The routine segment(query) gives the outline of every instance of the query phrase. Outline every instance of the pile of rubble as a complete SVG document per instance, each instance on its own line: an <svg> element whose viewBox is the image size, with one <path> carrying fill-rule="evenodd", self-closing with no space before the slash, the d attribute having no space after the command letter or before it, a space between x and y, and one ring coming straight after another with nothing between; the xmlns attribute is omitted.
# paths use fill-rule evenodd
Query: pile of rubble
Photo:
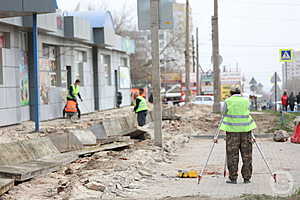
<svg viewBox="0 0 300 200"><path fill-rule="evenodd" d="M139 191L141 182L152 178L157 172L151 170L163 163L170 163L177 148L189 141L189 137L177 129L170 131L163 131L164 141L164 148L155 147L151 140L137 141L131 148L120 151L113 151L96 153L92 156L79 159L58 172L52 173L46 176L35 178L33 180L20 184L15 187L2 197L3 200L24 199L38 200L49 199L85 199L89 198L102 199L114 199L118 197L127 197L132 193ZM22 125L12 127L7 127L5 131L16 134L13 140L28 139L65 131L76 128L78 129L85 128L106 118L112 117L114 115L119 116L129 111L128 108L121 111L113 111L99 115L95 114L87 115L83 117L82 123L65 125L61 120L56 120L47 122L43 122L42 127L43 131L42 134L26 134L26 131L33 128L33 123L26 123ZM153 137L153 128L151 123L146 129ZM175 123L183 124L185 122L175 121ZM172 124L172 122L167 122L164 124Z"/></svg>
<svg viewBox="0 0 300 200"><path fill-rule="evenodd" d="M52 173L46 176L37 178L19 185L15 187L2 197L3 200L12 200L16 199L21 200L29 199L33 200L54 199L70 199L74 200L85 199L115 199L118 197L125 198L136 192L139 192L143 181L151 180L157 172L152 170L161 164L171 162L173 158L173 154L177 149L189 141L189 137L179 134L174 136L168 133L164 133L164 139L165 143L163 148L155 147L150 139L137 143L130 148L120 151L112 151L96 153L92 156L79 159L58 172Z"/></svg>
<svg viewBox="0 0 300 200"><path fill-rule="evenodd" d="M116 116L123 116L127 114L132 112L130 107L126 107L120 109L97 112L85 115L82 116L80 123L73 123L69 120L65 119L60 119L42 122L41 123L41 133L33 133L34 127L34 123L30 121L31 122L25 122L19 125L16 125L5 127L0 128L0 143L9 143L18 141L23 140L28 140L49 135L55 133L62 133L72 129L86 129L96 124L100 123L105 119L112 118Z"/></svg>
<svg viewBox="0 0 300 200"><path fill-rule="evenodd" d="M187 105L177 109L177 114L181 116L181 119L176 121L166 121L164 124L163 128L168 132L178 132L186 134L195 135L201 135L206 134L210 135L213 134L217 127L220 120L220 115L216 114L214 114L210 111L212 110L211 106L191 104Z"/></svg>

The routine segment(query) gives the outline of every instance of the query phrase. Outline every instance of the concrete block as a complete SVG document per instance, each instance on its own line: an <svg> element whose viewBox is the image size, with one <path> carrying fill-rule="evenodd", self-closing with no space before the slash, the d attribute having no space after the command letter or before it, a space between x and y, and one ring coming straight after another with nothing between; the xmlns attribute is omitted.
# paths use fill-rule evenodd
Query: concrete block
<svg viewBox="0 0 300 200"><path fill-rule="evenodd" d="M38 139L23 141L13 143L1 144L0 147L0 166L3 165L10 165L14 164L21 163L37 159L53 154L58 154L59 152L58 150L53 144L49 138L38 138Z"/></svg>
<svg viewBox="0 0 300 200"><path fill-rule="evenodd" d="M137 127L137 123L136 114L131 114L129 115L127 116L129 117L126 117L127 122L129 126L129 128L132 128L130 129L135 128Z"/></svg>
<svg viewBox="0 0 300 200"><path fill-rule="evenodd" d="M14 180L12 179L4 179L0 178L0 196L2 195L11 189L14 185Z"/></svg>
<svg viewBox="0 0 300 200"><path fill-rule="evenodd" d="M104 126L103 124L98 124L93 126L90 128L90 129L96 137L98 139L96 140L107 138L107 135L105 131Z"/></svg>
<svg viewBox="0 0 300 200"><path fill-rule="evenodd" d="M60 153L59 151L49 138L45 137L41 138L39 138L30 140L22 141L19 142L22 146L27 155L31 155L33 159L30 160L33 160L38 159L46 156L54 154L58 154Z"/></svg>
<svg viewBox="0 0 300 200"><path fill-rule="evenodd" d="M111 136L121 135L122 128L120 123L118 119L108 119L103 121L103 124L106 134L108 137Z"/></svg>
<svg viewBox="0 0 300 200"><path fill-rule="evenodd" d="M85 129L87 130L72 130L71 133L73 135L82 143L80 144L87 145L96 145L97 143L97 138L91 130Z"/></svg>
<svg viewBox="0 0 300 200"><path fill-rule="evenodd" d="M61 153L78 150L82 149L83 147L82 143L78 140L78 138L73 135L75 134L69 133L65 133L61 134L55 134L48 136L51 141L53 144L58 150Z"/></svg>
<svg viewBox="0 0 300 200"><path fill-rule="evenodd" d="M44 157L38 160L39 161L54 163L59 166L64 166L69 164L75 161L79 158L78 154L73 152L69 152L65 153L58 154L52 155L50 155L46 157Z"/></svg>
<svg viewBox="0 0 300 200"><path fill-rule="evenodd" d="M21 164L8 165L0 166L0 177L5 178L14 179L17 181L24 181L32 178L38 176L42 175L56 171L61 167L57 165L57 163L46 162L40 161L29 161L31 162L19 163Z"/></svg>

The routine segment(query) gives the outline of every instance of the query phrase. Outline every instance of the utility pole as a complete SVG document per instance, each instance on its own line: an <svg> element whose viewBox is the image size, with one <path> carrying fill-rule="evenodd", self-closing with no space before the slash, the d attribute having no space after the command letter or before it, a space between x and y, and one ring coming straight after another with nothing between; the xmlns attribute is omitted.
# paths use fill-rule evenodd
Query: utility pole
<svg viewBox="0 0 300 200"><path fill-rule="evenodd" d="M191 96L190 87L190 27L189 4L189 0L186 0L186 34L185 32L186 37L186 41L185 58L185 85L186 89L185 94L185 102L188 103L190 102L190 94Z"/></svg>
<svg viewBox="0 0 300 200"><path fill-rule="evenodd" d="M286 61L285 63L285 89L287 92L288 88L288 79L287 70L288 66Z"/></svg>
<svg viewBox="0 0 300 200"><path fill-rule="evenodd" d="M197 86L196 91L197 89L197 95L200 95L200 77L199 77L200 75L199 66L200 68L199 63L199 35L198 28L196 28L196 58L197 56L196 64L197 68L196 69L196 77L197 81L196 81Z"/></svg>
<svg viewBox="0 0 300 200"><path fill-rule="evenodd" d="M220 64L219 45L219 36L218 17L218 0L214 0L214 15L212 18L212 35L213 39L212 43L213 53L213 61L214 81L214 97L213 112L216 113L220 113L221 109L220 102L220 92L221 94L220 87L220 70L219 68Z"/></svg>
<svg viewBox="0 0 300 200"><path fill-rule="evenodd" d="M277 111L277 72L275 72L275 111Z"/></svg>
<svg viewBox="0 0 300 200"><path fill-rule="evenodd" d="M196 72L196 68L195 55L195 42L194 35L192 35L192 59L193 71L191 72L195 73Z"/></svg>
<svg viewBox="0 0 300 200"><path fill-rule="evenodd" d="M161 87L161 79L160 68L159 47L159 0L151 0L150 4L151 12L151 29L152 51L152 68L153 66L152 75L152 84L153 88L154 106L154 142L156 146L162 147L162 118L161 97L161 93L160 95Z"/></svg>

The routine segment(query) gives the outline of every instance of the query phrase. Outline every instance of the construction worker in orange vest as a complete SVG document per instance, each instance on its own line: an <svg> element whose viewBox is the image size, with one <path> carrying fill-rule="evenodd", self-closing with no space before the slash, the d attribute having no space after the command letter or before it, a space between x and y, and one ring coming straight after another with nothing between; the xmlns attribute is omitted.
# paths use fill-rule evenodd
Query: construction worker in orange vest
<svg viewBox="0 0 300 200"><path fill-rule="evenodd" d="M78 116L79 120L81 116L81 112L78 106L77 98L78 96L80 100L83 101L80 94L80 80L76 80L74 84L69 87L69 92L68 90L69 95L67 97L67 103L63 111L63 117L65 117L65 113L70 112L77 112L78 114ZM75 111L74 105L76 106L76 110Z"/></svg>

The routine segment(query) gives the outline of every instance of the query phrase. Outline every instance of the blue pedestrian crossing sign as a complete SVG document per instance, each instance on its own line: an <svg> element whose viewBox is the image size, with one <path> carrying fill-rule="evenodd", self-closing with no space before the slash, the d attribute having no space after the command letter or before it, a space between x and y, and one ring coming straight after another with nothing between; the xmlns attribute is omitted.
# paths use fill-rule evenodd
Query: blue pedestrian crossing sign
<svg viewBox="0 0 300 200"><path fill-rule="evenodd" d="M283 62L293 62L293 49L280 49L280 61Z"/></svg>

